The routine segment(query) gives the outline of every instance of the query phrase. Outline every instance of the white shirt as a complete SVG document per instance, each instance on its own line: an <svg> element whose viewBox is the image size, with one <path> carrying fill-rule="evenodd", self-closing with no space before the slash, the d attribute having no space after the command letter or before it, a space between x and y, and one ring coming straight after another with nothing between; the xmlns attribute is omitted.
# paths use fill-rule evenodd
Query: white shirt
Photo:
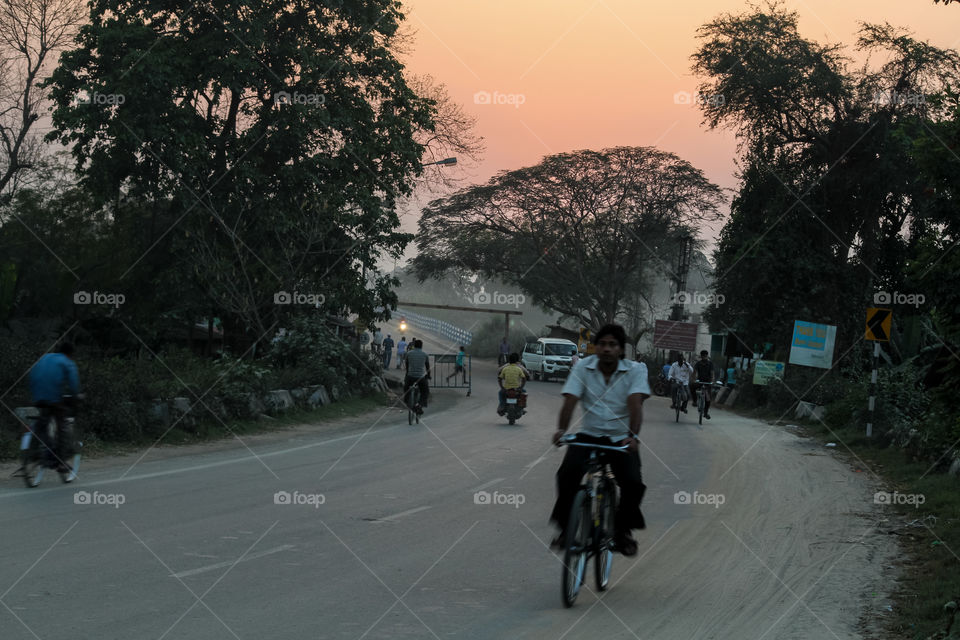
<svg viewBox="0 0 960 640"><path fill-rule="evenodd" d="M693 368L689 363L685 361L682 367L675 361L671 367L669 377L670 380L676 380L684 385L689 384L690 377L693 372Z"/></svg>
<svg viewBox="0 0 960 640"><path fill-rule="evenodd" d="M631 395L640 393L650 395L647 369L644 363L621 360L607 383L598 367L599 362L596 354L580 360L572 369L562 389L563 395L571 395L578 398L583 406L584 413L580 432L591 436L608 437L615 441L625 438L629 433L630 416L627 399Z"/></svg>

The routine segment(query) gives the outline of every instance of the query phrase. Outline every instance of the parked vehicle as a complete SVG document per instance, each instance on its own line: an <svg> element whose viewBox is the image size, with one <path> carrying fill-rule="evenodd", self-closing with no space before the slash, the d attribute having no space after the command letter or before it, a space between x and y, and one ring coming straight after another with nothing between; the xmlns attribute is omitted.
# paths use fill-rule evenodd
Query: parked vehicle
<svg viewBox="0 0 960 640"><path fill-rule="evenodd" d="M535 342L526 343L521 359L522 365L530 371L534 379L547 380L552 376L566 375L572 367L572 356L578 352L577 345L569 340L552 338L540 338Z"/></svg>

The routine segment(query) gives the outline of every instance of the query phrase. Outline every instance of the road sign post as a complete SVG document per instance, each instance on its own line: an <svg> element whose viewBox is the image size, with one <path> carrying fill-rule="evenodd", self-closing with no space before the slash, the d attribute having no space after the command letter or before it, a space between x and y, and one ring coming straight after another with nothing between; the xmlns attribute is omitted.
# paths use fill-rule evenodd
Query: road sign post
<svg viewBox="0 0 960 640"><path fill-rule="evenodd" d="M878 366L881 342L889 342L892 322L892 310L883 308L867 308L865 339L874 343L872 361L872 367L870 387L868 401L868 421L866 427L866 437L872 437L874 418L876 387L878 376Z"/></svg>

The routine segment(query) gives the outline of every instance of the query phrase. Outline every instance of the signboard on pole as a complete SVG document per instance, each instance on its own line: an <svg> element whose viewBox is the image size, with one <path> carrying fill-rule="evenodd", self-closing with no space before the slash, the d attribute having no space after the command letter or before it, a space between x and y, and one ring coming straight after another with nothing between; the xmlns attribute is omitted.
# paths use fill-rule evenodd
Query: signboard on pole
<svg viewBox="0 0 960 640"><path fill-rule="evenodd" d="M777 378L782 380L784 374L785 364L781 362L758 360L755 364L753 380L753 385L767 385L772 378Z"/></svg>
<svg viewBox="0 0 960 640"><path fill-rule="evenodd" d="M836 333L836 326L820 324L798 320L795 323L789 358L789 363L820 368L829 369L832 364Z"/></svg>
<svg viewBox="0 0 960 640"><path fill-rule="evenodd" d="M696 343L698 324L656 319L653 344L654 348L672 350L684 352L693 352L696 348Z"/></svg>
<svg viewBox="0 0 960 640"><path fill-rule="evenodd" d="M577 343L579 352L588 355L593 355L595 351L595 348L592 342L590 329L582 327L580 329Z"/></svg>
<svg viewBox="0 0 960 640"><path fill-rule="evenodd" d="M892 310L884 308L868 308L867 312L865 336L865 340L889 342L892 322Z"/></svg>

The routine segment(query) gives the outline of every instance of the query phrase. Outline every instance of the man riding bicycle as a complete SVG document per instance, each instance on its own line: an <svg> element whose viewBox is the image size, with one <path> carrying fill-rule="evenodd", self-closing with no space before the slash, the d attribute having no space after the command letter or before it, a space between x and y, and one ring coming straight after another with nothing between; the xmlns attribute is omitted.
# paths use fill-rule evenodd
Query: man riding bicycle
<svg viewBox="0 0 960 640"><path fill-rule="evenodd" d="M29 374L29 386L34 405L40 410L40 417L36 423L34 436L40 439L46 447L52 451L59 464L57 471L65 473L72 471L66 461L73 456L73 444L67 436L66 423L67 402L64 396L64 389L68 390L75 400L81 399L78 369L73 359L74 348L71 343L66 341L57 346L56 352L45 354L32 367ZM54 446L50 447L46 428L51 417L56 421L56 441Z"/></svg>
<svg viewBox="0 0 960 640"><path fill-rule="evenodd" d="M422 351L422 341L418 339L411 343L411 348L407 350L404 362L405 369L404 388L404 401L409 407L409 389L415 384L419 385L420 395L420 403L421 409L425 409L427 405L429 390L428 380L430 376L429 356Z"/></svg>
<svg viewBox="0 0 960 640"><path fill-rule="evenodd" d="M681 411L687 413L687 404L690 394L689 387L689 383L693 370L689 363L686 362L682 354L678 354L678 359L671 367L668 379L671 384L671 397L672 403L670 408L676 408L676 392L679 387L681 393Z"/></svg>
<svg viewBox="0 0 960 640"><path fill-rule="evenodd" d="M497 414L501 416L505 414L506 404L507 390L516 389L523 393L525 383L529 378L529 374L526 369L519 364L520 357L516 352L509 355L509 363L500 369L498 375L498 383L500 387L499 396L499 402Z"/></svg>
<svg viewBox="0 0 960 640"><path fill-rule="evenodd" d="M705 404L703 417L710 420L709 409L711 401L711 390L710 386L714 381L714 368L712 363L709 359L707 350L700 351L700 360L693 366L695 384L701 387L703 391Z"/></svg>
<svg viewBox="0 0 960 640"><path fill-rule="evenodd" d="M607 324L594 335L595 354L583 359L570 373L562 389L564 401L552 442L557 446L568 429L576 404L583 401L583 427L577 435L578 441L594 444L628 445L627 451L610 455L608 461L620 490L620 498L615 520L614 546L625 556L636 555L637 544L630 534L631 530L646 528L640 506L646 488L642 481L641 466L638 451L638 437L642 422L642 404L651 394L645 364L623 359L626 336L624 329L619 325ZM550 518L562 529L550 546L564 548L565 532L573 499L585 472L590 449L570 446L557 473L557 499Z"/></svg>

